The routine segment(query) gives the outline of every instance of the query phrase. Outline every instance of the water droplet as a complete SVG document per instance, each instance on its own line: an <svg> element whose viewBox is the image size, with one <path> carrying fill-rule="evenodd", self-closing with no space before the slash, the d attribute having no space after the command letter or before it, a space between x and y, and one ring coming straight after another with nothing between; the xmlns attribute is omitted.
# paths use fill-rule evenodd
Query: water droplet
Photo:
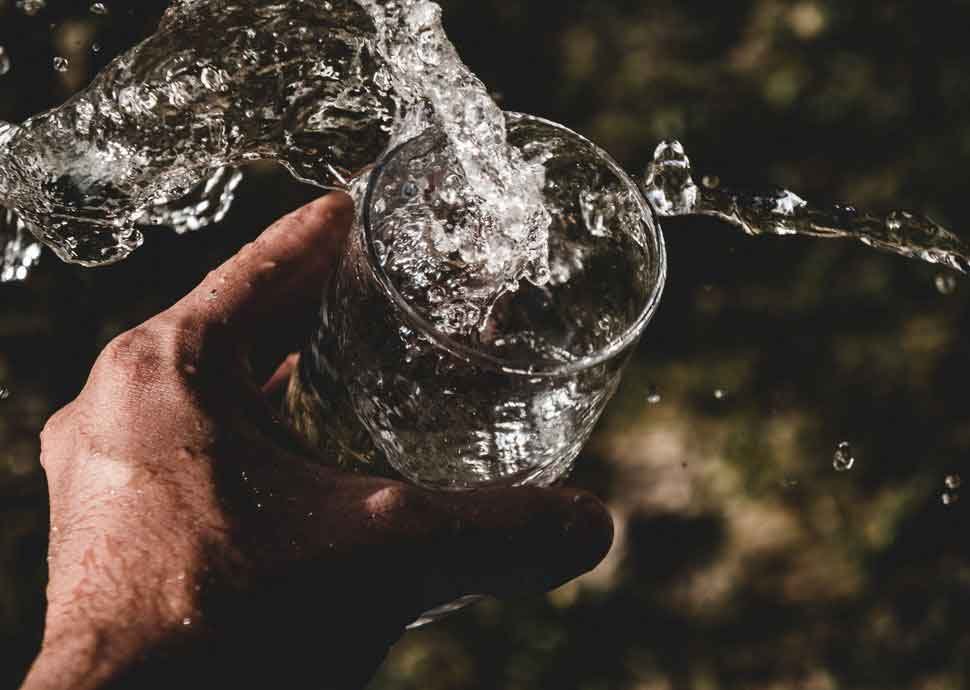
<svg viewBox="0 0 970 690"><path fill-rule="evenodd" d="M953 490L959 489L962 485L962 478L956 474L948 475L945 479L945 485L948 489Z"/></svg>
<svg viewBox="0 0 970 690"><path fill-rule="evenodd" d="M833 457L833 466L836 471L841 472L849 471L853 468L855 461L850 443L843 440L838 446Z"/></svg>
<svg viewBox="0 0 970 690"><path fill-rule="evenodd" d="M206 298L207 301L214 301L216 300L218 295L218 291L216 289L212 289L209 293Z"/></svg>
<svg viewBox="0 0 970 690"><path fill-rule="evenodd" d="M944 492L941 497L942 503L947 506L955 504L959 501L959 496L956 494Z"/></svg>
<svg viewBox="0 0 970 690"><path fill-rule="evenodd" d="M7 74L11 69L12 63L3 46L0 46L0 76Z"/></svg>
<svg viewBox="0 0 970 690"><path fill-rule="evenodd" d="M799 482L797 479L789 478L784 478L781 482L783 488L788 490L796 488L799 486Z"/></svg>
<svg viewBox="0 0 970 690"><path fill-rule="evenodd" d="M3 386L0 386L0 401L3 401L9 399L11 395L9 389Z"/></svg>
<svg viewBox="0 0 970 690"><path fill-rule="evenodd" d="M90 13L97 15L108 15L108 9L103 2L94 2L90 7Z"/></svg>
<svg viewBox="0 0 970 690"><path fill-rule="evenodd" d="M720 185L721 181L719 177L715 175L711 176L702 176L702 183L706 188L711 189L717 189Z"/></svg>
<svg viewBox="0 0 970 690"><path fill-rule="evenodd" d="M53 66L56 71L62 73L68 71L70 66L70 62L67 57L59 56L55 56L53 60Z"/></svg>
<svg viewBox="0 0 970 690"><path fill-rule="evenodd" d="M957 290L957 280L954 275L947 273L941 273L935 277L935 285L938 292L944 295L951 295Z"/></svg>
<svg viewBox="0 0 970 690"><path fill-rule="evenodd" d="M724 400L727 396L727 390L719 388L714 391L713 395L716 400Z"/></svg>
<svg viewBox="0 0 970 690"><path fill-rule="evenodd" d="M662 400L662 396L656 386L650 385L648 389L646 400L648 404L653 405L659 404Z"/></svg>
<svg viewBox="0 0 970 690"><path fill-rule="evenodd" d="M99 53L102 49L101 45L99 43L95 42L91 44L91 49L93 53Z"/></svg>
<svg viewBox="0 0 970 690"><path fill-rule="evenodd" d="M184 617L182 620L182 625L185 626L191 626L192 624L192 619L189 617Z"/></svg>
<svg viewBox="0 0 970 690"><path fill-rule="evenodd" d="M46 0L19 0L17 3L17 7L25 14L29 16L33 16L37 14L46 7Z"/></svg>

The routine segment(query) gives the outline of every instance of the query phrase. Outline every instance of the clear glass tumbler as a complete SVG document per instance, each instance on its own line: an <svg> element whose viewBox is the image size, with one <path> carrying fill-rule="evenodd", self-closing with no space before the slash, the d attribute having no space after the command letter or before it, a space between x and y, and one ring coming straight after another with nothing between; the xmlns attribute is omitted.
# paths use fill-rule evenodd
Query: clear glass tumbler
<svg viewBox="0 0 970 690"><path fill-rule="evenodd" d="M400 282L387 269L390 254L420 249L401 245L401 219L421 219L407 208L453 218L462 202L448 187L462 182L442 136L430 131L392 150L352 187L358 212L339 267L325 295L319 331L303 355L287 396L289 423L324 461L352 470L399 477L434 490L467 490L492 486L551 485L567 474L620 380L624 365L659 303L666 272L665 248L658 221L636 185L605 151L561 125L530 116L509 114L509 140L528 159L542 161L547 171L546 202L553 219L548 240L550 279L540 287L523 279L492 306L488 322L473 338L449 335L431 321L436 284L427 284L428 295L402 294Z"/></svg>

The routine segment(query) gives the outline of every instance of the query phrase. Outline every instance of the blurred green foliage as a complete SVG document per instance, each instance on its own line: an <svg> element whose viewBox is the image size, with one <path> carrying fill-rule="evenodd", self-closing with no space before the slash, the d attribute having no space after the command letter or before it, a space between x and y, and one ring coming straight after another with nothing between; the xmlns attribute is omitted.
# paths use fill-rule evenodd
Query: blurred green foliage
<svg viewBox="0 0 970 690"><path fill-rule="evenodd" d="M970 408L964 358L970 350L970 285L943 296L933 284L939 270L841 242L744 238L711 221L666 222L670 261L668 291L615 402L579 464L573 481L608 498L619 528L613 554L596 572L546 597L484 604L402 640L373 684L373 690L959 690L970 680L970 500L943 506L944 476L970 472ZM912 206L953 227L966 222L970 139L970 1L746 0L724 4L698 0L566 0L524 3L516 0L444 1L449 31L463 56L510 109L536 113L567 124L606 147L631 171L642 168L660 137L683 139L698 170L735 183L781 183L819 202L843 200L878 209ZM0 287L0 384L13 392L0 406L0 685L14 687L36 649L42 624L46 512L44 482L37 461L37 433L49 413L75 396L97 351L110 337L172 302L215 264L311 193L271 169L258 168L248 178L235 211L221 226L185 239L157 233L133 259L119 266L90 272L48 260L26 285ZM92 17L85 2L50 1L42 14L31 18L0 0L0 41L14 65L0 80L0 119L17 120L61 101L111 58L151 31L164 1L113 0L108 17ZM831 455L842 440L851 441L857 460L852 472L835 473ZM50 67L54 55L70 56L72 69L60 75ZM646 400L653 385L663 397L656 405Z"/></svg>

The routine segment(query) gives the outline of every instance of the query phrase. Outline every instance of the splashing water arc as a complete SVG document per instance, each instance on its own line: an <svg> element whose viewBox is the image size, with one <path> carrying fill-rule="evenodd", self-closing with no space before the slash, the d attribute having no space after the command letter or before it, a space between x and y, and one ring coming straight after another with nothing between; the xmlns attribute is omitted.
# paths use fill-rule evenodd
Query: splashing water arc
<svg viewBox="0 0 970 690"><path fill-rule="evenodd" d="M181 232L200 228L224 216L240 178L232 169L248 161L274 159L300 180L325 188L343 188L351 177L391 147L435 125L447 135L468 183L482 199L478 226L465 229L463 258L474 267L469 278L505 286L524 277L540 285L549 273L545 251L549 219L543 205L544 167L527 161L506 142L505 116L460 58L442 29L440 7L429 1L317 0L281 4L264 1L179 0L167 10L155 34L111 63L86 89L61 106L18 125L0 125L0 204L15 214L9 221L28 229L66 261L94 267L123 259L142 243L144 226L165 224Z"/></svg>
<svg viewBox="0 0 970 690"><path fill-rule="evenodd" d="M956 235L928 218L912 211L898 210L880 215L860 211L850 206L814 207L793 192L780 188L760 193L733 191L720 185L717 178L704 178L705 184L698 185L694 182L691 164L682 144L675 140L666 140L658 145L643 178L643 193L660 216L695 215L712 216L737 227L749 235L798 235L822 238L850 238L877 249L946 266L962 273L970 273L970 247Z"/></svg>
<svg viewBox="0 0 970 690"><path fill-rule="evenodd" d="M480 200L473 222L463 224L454 243L468 269L467 285L495 285L493 297L523 279L541 287L549 280L548 229L551 217L542 200L546 174L541 162L528 162L508 144L505 117L476 76L463 64L441 25L441 7L428 0L303 0L281 4L268 0L174 0L154 35L113 61L86 89L62 105L17 125L0 123L0 241L1 279L21 280L36 261L39 248L31 234L69 262L93 267L121 260L142 244L145 227L165 224L183 233L219 221L228 209L240 180L236 167L255 160L276 160L300 180L325 188L345 188L354 175L392 148L434 126L445 133L469 188ZM660 143L643 179L643 192L660 216L698 214L716 217L752 234L855 238L866 245L969 272L970 250L956 235L923 216L903 210L876 216L844 205L817 209L787 189L755 194L695 182L684 147L674 140ZM583 211L593 232L601 211L584 198ZM468 313L478 317L487 306L473 304Z"/></svg>

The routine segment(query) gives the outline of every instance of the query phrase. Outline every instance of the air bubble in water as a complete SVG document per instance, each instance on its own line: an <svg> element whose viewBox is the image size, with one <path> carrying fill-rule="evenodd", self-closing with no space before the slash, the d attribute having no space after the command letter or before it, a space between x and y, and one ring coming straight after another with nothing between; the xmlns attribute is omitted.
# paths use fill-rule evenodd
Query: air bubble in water
<svg viewBox="0 0 970 690"><path fill-rule="evenodd" d="M851 470L856 462L849 442L844 441L839 443L833 458L833 466L836 471L843 472Z"/></svg>
<svg viewBox="0 0 970 690"><path fill-rule="evenodd" d="M68 71L70 64L68 58L61 56L56 56L53 60L53 66L56 72L64 72Z"/></svg>
<svg viewBox="0 0 970 690"><path fill-rule="evenodd" d="M962 484L962 478L958 475L954 474L952 475L948 475L945 479L945 484L946 488L951 490L955 490L960 488Z"/></svg>
<svg viewBox="0 0 970 690"><path fill-rule="evenodd" d="M957 282L956 277L951 274L943 274L941 273L935 277L935 284L937 291L944 295L949 295L954 293L957 287Z"/></svg>

